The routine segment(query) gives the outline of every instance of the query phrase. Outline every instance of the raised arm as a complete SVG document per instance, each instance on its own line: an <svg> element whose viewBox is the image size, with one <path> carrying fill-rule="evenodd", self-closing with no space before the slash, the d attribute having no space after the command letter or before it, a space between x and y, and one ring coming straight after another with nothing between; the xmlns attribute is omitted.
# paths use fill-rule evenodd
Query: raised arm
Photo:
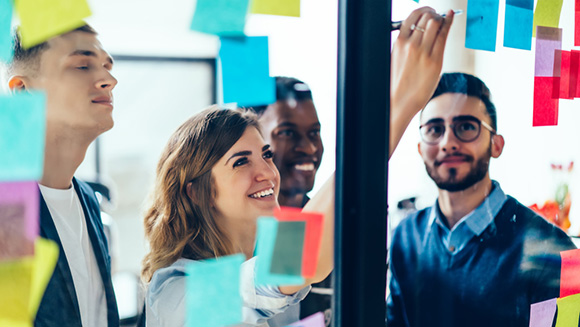
<svg viewBox="0 0 580 327"><path fill-rule="evenodd" d="M391 111L389 159L398 144L403 134L413 117L427 104L437 85L442 68L444 49L450 27L452 23L454 14L452 10L447 11L445 19L437 14L432 8L425 7L414 10L401 26L400 33L394 45L391 58Z"/></svg>

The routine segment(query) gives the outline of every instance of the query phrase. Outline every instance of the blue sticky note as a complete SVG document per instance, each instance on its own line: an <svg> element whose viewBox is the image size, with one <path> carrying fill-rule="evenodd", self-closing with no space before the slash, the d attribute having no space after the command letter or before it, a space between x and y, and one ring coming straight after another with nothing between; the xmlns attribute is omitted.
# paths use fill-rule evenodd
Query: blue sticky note
<svg viewBox="0 0 580 327"><path fill-rule="evenodd" d="M245 259L243 254L233 255L193 262L186 267L186 322L186 326L191 327L217 327L238 324L242 321L242 310L243 302L240 293L240 277L241 265Z"/></svg>
<svg viewBox="0 0 580 327"><path fill-rule="evenodd" d="M533 9L529 9L506 4L505 17L504 40L504 46L514 48L526 50L531 50L533 27Z"/></svg>
<svg viewBox="0 0 580 327"><path fill-rule="evenodd" d="M0 61L7 62L11 61L13 56L13 52L11 32L11 27L12 17L13 11L12 0L0 0Z"/></svg>
<svg viewBox="0 0 580 327"><path fill-rule="evenodd" d="M268 37L264 36L258 37L232 38L221 38L221 47L219 53L219 57L221 62L223 87L223 103L238 103L238 106L248 106L267 105L276 102L275 87L275 80L269 74Z"/></svg>
<svg viewBox="0 0 580 327"><path fill-rule="evenodd" d="M273 286L288 285L300 285L304 283L304 280L302 276L272 273L271 270L279 223L274 217L260 217L257 222L257 244L255 254L257 258L256 265L256 285L269 285Z"/></svg>
<svg viewBox="0 0 580 327"><path fill-rule="evenodd" d="M197 0L195 11L190 28L195 31L222 36L244 36L244 30L249 4L249 0Z"/></svg>
<svg viewBox="0 0 580 327"><path fill-rule="evenodd" d="M479 50L495 51L497 32L497 28L499 4L499 0L473 0L468 1L467 10L467 21L465 46L468 48Z"/></svg>
<svg viewBox="0 0 580 327"><path fill-rule="evenodd" d="M45 106L46 99L44 93L23 93L11 95L0 95L0 181L38 180L42 176L44 157L46 118Z"/></svg>

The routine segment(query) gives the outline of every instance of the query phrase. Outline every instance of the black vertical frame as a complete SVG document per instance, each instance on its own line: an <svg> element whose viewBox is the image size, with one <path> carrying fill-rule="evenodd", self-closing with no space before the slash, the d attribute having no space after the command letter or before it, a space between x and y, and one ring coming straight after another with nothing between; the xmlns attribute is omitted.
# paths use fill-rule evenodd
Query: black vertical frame
<svg viewBox="0 0 580 327"><path fill-rule="evenodd" d="M387 176L390 94L390 53L391 37L390 32L391 0L339 0L337 114L337 140L335 268L334 326L347 327L382 326L385 322L387 189Z"/></svg>

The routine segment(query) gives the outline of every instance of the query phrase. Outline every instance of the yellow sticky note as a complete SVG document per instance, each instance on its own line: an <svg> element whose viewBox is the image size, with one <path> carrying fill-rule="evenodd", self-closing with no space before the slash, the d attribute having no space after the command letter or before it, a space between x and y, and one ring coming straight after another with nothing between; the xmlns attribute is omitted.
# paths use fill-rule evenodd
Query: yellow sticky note
<svg viewBox="0 0 580 327"><path fill-rule="evenodd" d="M0 326L25 327L32 327L34 319L41 301L43 295L54 270L58 256L59 250L57 245L52 241L38 238L35 243L35 255L16 260L0 262L0 304Z"/></svg>
<svg viewBox="0 0 580 327"><path fill-rule="evenodd" d="M55 242L46 239L38 238L35 243L35 247L34 268L32 276L30 300L28 310L33 320L38 310L41 300L55 268L58 259L59 251L59 247Z"/></svg>
<svg viewBox="0 0 580 327"><path fill-rule="evenodd" d="M557 28L559 27L559 22L563 1L564 0L538 0L534 14L533 25L533 36L536 37L536 26L541 26Z"/></svg>
<svg viewBox="0 0 580 327"><path fill-rule="evenodd" d="M557 308L558 306L557 314L556 327L561 327L578 326L579 321L580 309L580 294L576 294L566 297L557 299Z"/></svg>
<svg viewBox="0 0 580 327"><path fill-rule="evenodd" d="M21 24L20 29L22 37L22 43L25 48L29 48L33 46L41 43L53 37L73 30L84 25L84 19L92 14L86 0L15 0L14 6L19 16Z"/></svg>
<svg viewBox="0 0 580 327"><path fill-rule="evenodd" d="M300 17L300 0L253 0L250 13L263 14L276 15L285 16Z"/></svg>

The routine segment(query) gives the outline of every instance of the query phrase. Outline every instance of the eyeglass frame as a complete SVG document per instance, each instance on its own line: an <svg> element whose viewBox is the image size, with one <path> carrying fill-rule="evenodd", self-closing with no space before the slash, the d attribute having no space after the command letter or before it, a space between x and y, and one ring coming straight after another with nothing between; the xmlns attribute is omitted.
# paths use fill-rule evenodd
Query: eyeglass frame
<svg viewBox="0 0 580 327"><path fill-rule="evenodd" d="M421 129L429 124L435 124L431 120L426 123L419 126L421 140L427 144L431 145L435 145L439 143L445 134L448 125L453 132L454 136L459 140L464 143L469 143L474 141L478 139L481 133L481 126L485 127L493 136L498 132L490 125L486 122L477 118L477 117L470 115L461 115L453 118L453 122L449 124L445 124L443 119L441 119L444 129L441 135L436 142L429 142L424 139ZM468 141L463 140L457 135L457 131L455 129L455 124L459 121L470 121L478 123L479 127L477 135L472 139Z"/></svg>

